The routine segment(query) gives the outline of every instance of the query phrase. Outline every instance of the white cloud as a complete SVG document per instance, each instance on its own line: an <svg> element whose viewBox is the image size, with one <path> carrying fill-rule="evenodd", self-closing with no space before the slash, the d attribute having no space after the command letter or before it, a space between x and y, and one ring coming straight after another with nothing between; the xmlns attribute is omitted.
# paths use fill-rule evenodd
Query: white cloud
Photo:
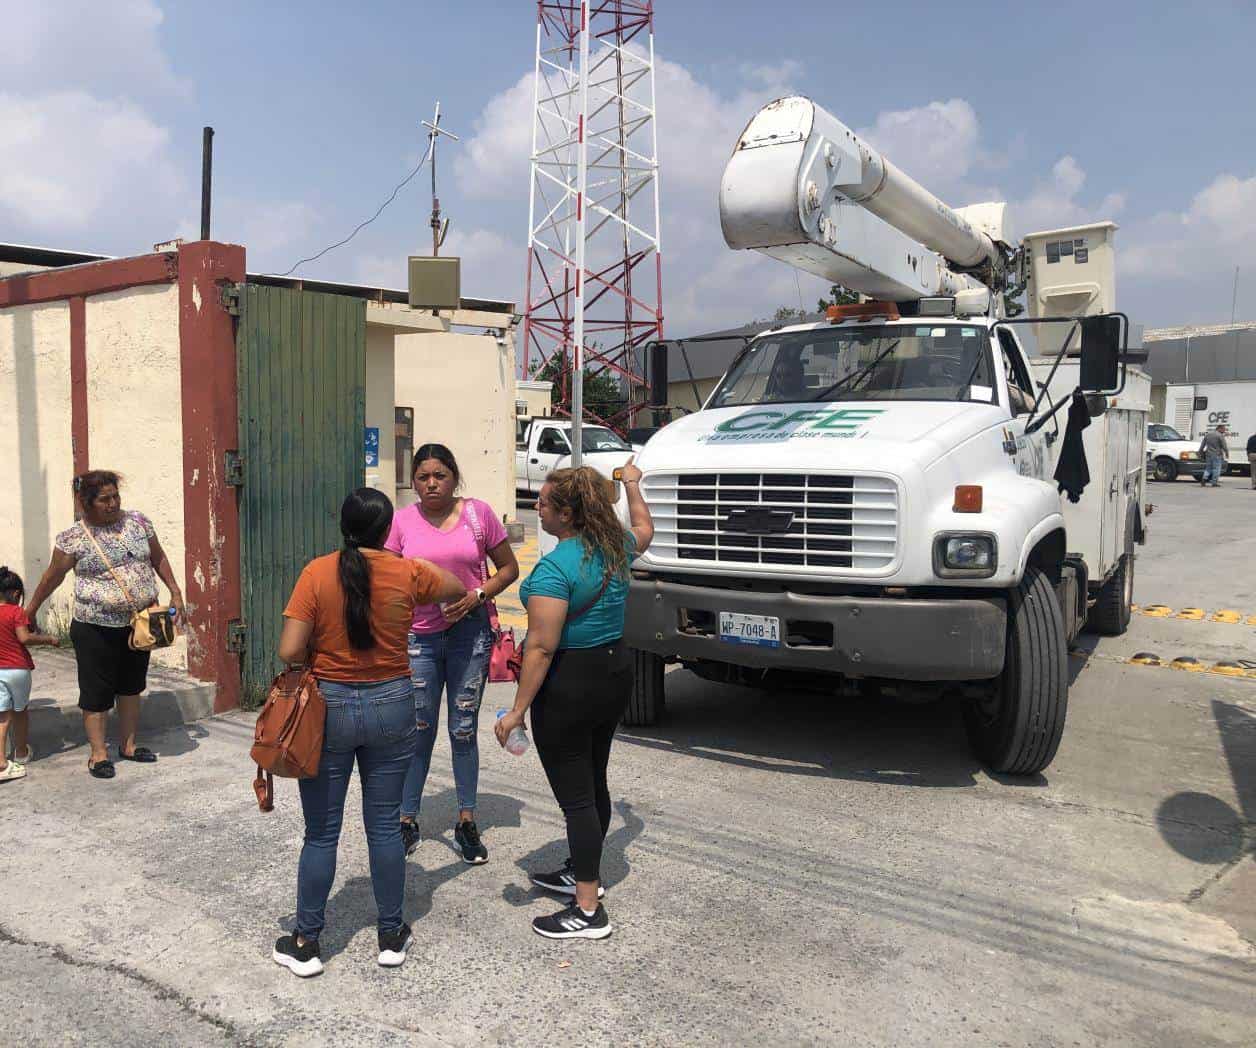
<svg viewBox="0 0 1256 1048"><path fill-rule="evenodd" d="M879 113L871 127L858 129L856 133L885 154L894 164L930 190L941 195L945 189L961 182L981 159L979 147L980 129L977 115L971 104L963 99L956 98L945 101L933 101L921 107Z"/></svg>
<svg viewBox="0 0 1256 1048"><path fill-rule="evenodd" d="M1109 193L1094 205L1088 205L1079 199L1086 182L1086 174L1074 157L1065 155L1055 163L1048 177L1037 182L1027 197L1012 201L1009 207L1009 225L1015 235L1020 236L1037 230L1063 227L1117 217L1125 207L1125 196L1118 192Z"/></svg>
<svg viewBox="0 0 1256 1048"><path fill-rule="evenodd" d="M0 208L17 227L60 236L100 229L114 229L133 222L139 208L157 220L151 228L159 235L173 228L182 181L170 156L169 133L132 102L99 99L80 91L64 91L40 95L0 94Z"/></svg>
<svg viewBox="0 0 1256 1048"><path fill-rule="evenodd" d="M42 0L38 3L6 4L4 19L3 67L0 71L0 89L17 90L35 84L55 84L59 89L82 88L98 96L161 97L172 92L185 97L190 93L190 84L176 75L162 47L158 31L165 17L154 0Z"/></svg>
<svg viewBox="0 0 1256 1048"><path fill-rule="evenodd" d="M675 62L656 57L656 88L662 219L664 314L668 332L686 334L738 324L754 315L769 316L779 304L796 304L798 297L792 270L765 258L742 256L734 262L719 233L718 188L723 168L739 133L761 105L791 92L788 82L801 72L797 62L748 66L742 70L742 88L724 95ZM473 135L460 147L454 163L461 193L469 199L514 200L510 213L526 216L534 97L533 76L530 72L489 101L473 125ZM525 223L505 237L482 230L469 231L464 238L463 286L522 302L525 273ZM811 307L816 296L806 290L808 278L804 277L804 303Z"/></svg>

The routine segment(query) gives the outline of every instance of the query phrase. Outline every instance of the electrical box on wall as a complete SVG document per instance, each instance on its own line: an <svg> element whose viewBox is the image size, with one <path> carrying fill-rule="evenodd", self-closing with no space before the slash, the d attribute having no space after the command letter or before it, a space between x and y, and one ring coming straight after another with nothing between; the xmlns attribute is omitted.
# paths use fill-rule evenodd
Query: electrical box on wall
<svg viewBox="0 0 1256 1048"><path fill-rule="evenodd" d="M456 309L460 307L460 257L451 257L410 256L408 260L408 305L413 308L438 309Z"/></svg>

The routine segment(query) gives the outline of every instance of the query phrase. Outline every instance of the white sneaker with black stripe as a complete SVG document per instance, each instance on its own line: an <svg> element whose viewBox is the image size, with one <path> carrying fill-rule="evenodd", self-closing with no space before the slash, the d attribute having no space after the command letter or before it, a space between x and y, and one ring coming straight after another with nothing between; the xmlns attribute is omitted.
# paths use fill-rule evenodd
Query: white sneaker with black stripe
<svg viewBox="0 0 1256 1048"><path fill-rule="evenodd" d="M546 890L574 898L576 893L576 881L570 857L561 869L552 873L529 875L532 883ZM604 886L599 883L598 898L603 899L606 893Z"/></svg>
<svg viewBox="0 0 1256 1048"><path fill-rule="evenodd" d="M550 916L536 918L532 923L534 931L545 937L553 939L583 938L588 939L602 939L611 935L612 927L604 907L600 902L592 917L586 913L574 902L571 906Z"/></svg>
<svg viewBox="0 0 1256 1048"><path fill-rule="evenodd" d="M378 963L381 967L399 967L405 962L408 950L412 942L411 927L407 924L403 923L399 929L394 932L386 933L378 932L378 942L379 946Z"/></svg>

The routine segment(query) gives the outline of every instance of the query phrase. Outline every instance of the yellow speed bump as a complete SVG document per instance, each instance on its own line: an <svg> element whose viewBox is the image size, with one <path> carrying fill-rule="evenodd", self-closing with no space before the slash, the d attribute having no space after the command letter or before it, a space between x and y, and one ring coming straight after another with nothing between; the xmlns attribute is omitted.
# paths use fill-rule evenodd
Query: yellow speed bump
<svg viewBox="0 0 1256 1048"><path fill-rule="evenodd" d="M1132 656L1128 661L1133 664L1153 666L1161 666L1163 663L1159 656L1153 653L1141 652Z"/></svg>
<svg viewBox="0 0 1256 1048"><path fill-rule="evenodd" d="M1246 671L1243 665L1237 662L1229 661L1217 662L1211 669L1210 672L1223 675L1232 676L1244 676Z"/></svg>
<svg viewBox="0 0 1256 1048"><path fill-rule="evenodd" d="M1182 608L1175 617L1184 620L1198 621L1203 619L1205 615L1204 609L1200 608Z"/></svg>
<svg viewBox="0 0 1256 1048"><path fill-rule="evenodd" d="M1188 657L1179 657L1172 660L1170 667L1174 669L1192 672L1203 672L1206 668L1202 662L1197 658L1186 656Z"/></svg>
<svg viewBox="0 0 1256 1048"><path fill-rule="evenodd" d="M1212 615L1211 620L1218 623L1235 624L1242 622L1242 614L1236 610L1224 609L1216 612Z"/></svg>
<svg viewBox="0 0 1256 1048"><path fill-rule="evenodd" d="M1169 616L1173 614L1173 609L1161 604L1152 604L1146 606L1141 609L1141 613L1147 616L1160 618Z"/></svg>

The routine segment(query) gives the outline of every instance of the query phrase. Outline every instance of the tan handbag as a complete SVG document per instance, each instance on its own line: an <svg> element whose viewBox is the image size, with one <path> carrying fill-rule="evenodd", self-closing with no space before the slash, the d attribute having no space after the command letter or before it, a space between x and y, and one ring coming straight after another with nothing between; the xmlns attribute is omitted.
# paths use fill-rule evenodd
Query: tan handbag
<svg viewBox="0 0 1256 1048"><path fill-rule="evenodd" d="M135 603L120 576L85 523L80 519L80 526L86 535L122 592L132 611L128 644L133 651L148 651L171 646L177 636L175 625L175 611L173 607L154 604L148 608L136 609Z"/></svg>
<svg viewBox="0 0 1256 1048"><path fill-rule="evenodd" d="M255 740L249 755L257 769L253 785L261 812L273 811L273 777L312 778L318 774L325 733L326 705L317 681L307 667L286 669L275 678L255 725Z"/></svg>

